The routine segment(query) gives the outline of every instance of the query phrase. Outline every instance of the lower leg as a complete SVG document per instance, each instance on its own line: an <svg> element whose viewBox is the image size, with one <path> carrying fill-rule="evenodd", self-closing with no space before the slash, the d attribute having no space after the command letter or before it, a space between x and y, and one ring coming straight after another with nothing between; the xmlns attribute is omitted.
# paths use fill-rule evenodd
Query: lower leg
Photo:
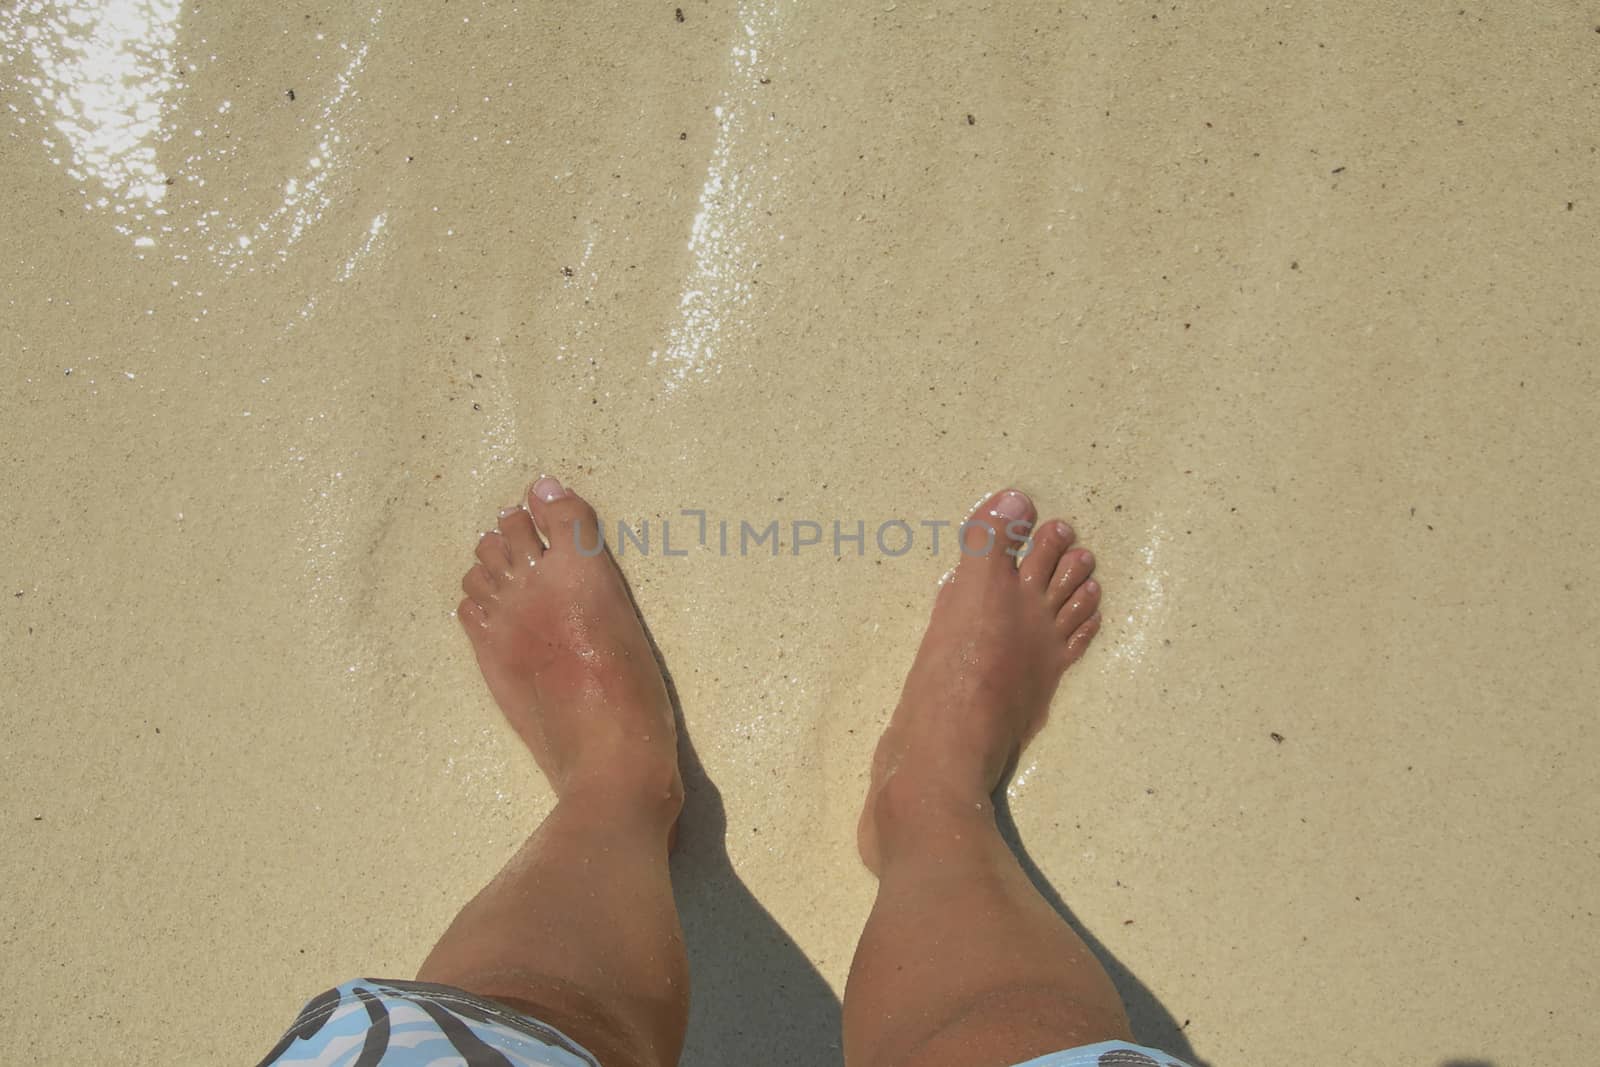
<svg viewBox="0 0 1600 1067"><path fill-rule="evenodd" d="M620 574L608 554L579 550L600 543L597 519L587 504L550 479L539 480L524 506L503 511L498 529L482 536L457 611L493 696L546 775L558 798L554 809L506 867L461 911L422 966L418 977L495 999L561 1030L609 1067L671 1067L681 1051L687 1021L688 967L669 877L668 854L682 798L673 715L665 684Z"/></svg>
<svg viewBox="0 0 1600 1067"><path fill-rule="evenodd" d="M844 1009L846 1061L854 1067L1004 1067L1064 1048L1130 1036L1119 994L1091 952L1034 888L997 830L988 797L926 799L896 794L893 786L878 794L876 814L880 854L879 891L852 965Z"/></svg>
<svg viewBox="0 0 1600 1067"><path fill-rule="evenodd" d="M500 1001L561 1030L607 1064L655 1067L677 1063L687 1013L688 967L668 875L668 835L677 811L677 796L668 794L618 806L575 794L564 797L504 869L458 915L420 969L419 980L455 986Z"/></svg>
<svg viewBox="0 0 1600 1067"><path fill-rule="evenodd" d="M863 860L879 875L878 895L852 964L844 1005L845 1061L855 1067L1004 1067L1061 1049L1130 1036L1124 1008L1109 978L1088 948L1033 887L998 831L990 798L1007 763L1042 724L1060 677L1098 631L1098 585L1089 578L1093 556L1072 546L1072 530L1059 520L1038 527L1031 550L1019 564L1004 549L1016 544L1017 523L1031 526L1035 514L1026 496L1005 492L989 499L964 528L963 547L969 551L940 592L932 620L890 725L875 753L873 779L859 832Z"/></svg>

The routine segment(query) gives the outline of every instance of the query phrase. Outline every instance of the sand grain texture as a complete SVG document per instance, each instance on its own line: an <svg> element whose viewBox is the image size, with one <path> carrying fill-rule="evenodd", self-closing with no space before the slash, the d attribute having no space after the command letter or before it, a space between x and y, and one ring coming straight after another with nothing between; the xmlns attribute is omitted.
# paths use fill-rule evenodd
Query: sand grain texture
<svg viewBox="0 0 1600 1067"><path fill-rule="evenodd" d="M679 690L697 755L722 797L699 791L678 863L700 990L688 1064L837 1064L836 999L872 889L851 842L868 760L950 554L878 552L877 524L951 518L1008 481L1073 520L1099 556L1109 622L1020 769L1009 806L1034 864L1118 964L1145 1034L1207 1063L1589 1064L1600 1039L1596 534L1600 34L1581 6L1544 0L1510 5L742 4L656 5L209 5L20 3L2 13L0 433L0 822L0 1062L69 1062L87 1047L126 1063L251 1062L320 988L358 973L408 977L458 905L497 868L550 802L545 786L491 706L450 612L475 534L541 470L562 475L613 520L653 523L656 550L622 560ZM687 507L730 522L866 522L866 551L664 556L658 525Z"/></svg>

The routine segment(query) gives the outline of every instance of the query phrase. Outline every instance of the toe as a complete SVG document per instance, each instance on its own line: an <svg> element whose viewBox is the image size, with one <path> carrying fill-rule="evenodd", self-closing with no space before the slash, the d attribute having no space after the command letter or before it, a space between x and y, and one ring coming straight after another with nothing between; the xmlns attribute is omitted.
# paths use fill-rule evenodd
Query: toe
<svg viewBox="0 0 1600 1067"><path fill-rule="evenodd" d="M1014 568L1016 556L1029 536L1036 513L1033 503L1025 494L1013 489L1006 489L993 495L980 504L960 527L959 536L962 555L966 558L985 561L988 565Z"/></svg>
<svg viewBox="0 0 1600 1067"><path fill-rule="evenodd" d="M1079 548L1068 551L1061 556L1055 568L1049 588L1049 594L1052 607L1059 611L1088 578L1094 569L1094 557L1088 549Z"/></svg>
<svg viewBox="0 0 1600 1067"><path fill-rule="evenodd" d="M481 604L469 597L462 600L458 605L456 611L457 618L470 634L487 625L487 613Z"/></svg>
<svg viewBox="0 0 1600 1067"><path fill-rule="evenodd" d="M499 532L490 531L481 535L475 553L481 564L498 578L510 578L512 574L512 560L506 540Z"/></svg>
<svg viewBox="0 0 1600 1067"><path fill-rule="evenodd" d="M481 605L497 599L499 582L488 569L479 563L468 570L462 580L462 590Z"/></svg>
<svg viewBox="0 0 1600 1067"><path fill-rule="evenodd" d="M1061 633L1068 636L1072 635L1093 616L1097 613L1100 601L1100 587L1098 582L1091 578L1082 583L1057 616L1057 626Z"/></svg>
<svg viewBox="0 0 1600 1067"><path fill-rule="evenodd" d="M1020 563L1019 570L1023 582L1042 590L1047 589L1062 556L1071 545L1074 537L1073 529L1064 521L1057 519L1043 525L1036 530L1029 550Z"/></svg>
<svg viewBox="0 0 1600 1067"><path fill-rule="evenodd" d="M1097 611L1070 635L1067 641L1066 648L1067 662L1069 666L1080 658L1100 628L1102 617Z"/></svg>
<svg viewBox="0 0 1600 1067"><path fill-rule="evenodd" d="M536 561L545 549L535 529L533 519L526 507L519 505L503 510L500 515L498 528L505 541L513 562Z"/></svg>
<svg viewBox="0 0 1600 1067"><path fill-rule="evenodd" d="M544 476L534 483L529 492L529 508L540 532L552 550L577 550L585 556L597 555L602 545L598 522L593 507L552 477Z"/></svg>

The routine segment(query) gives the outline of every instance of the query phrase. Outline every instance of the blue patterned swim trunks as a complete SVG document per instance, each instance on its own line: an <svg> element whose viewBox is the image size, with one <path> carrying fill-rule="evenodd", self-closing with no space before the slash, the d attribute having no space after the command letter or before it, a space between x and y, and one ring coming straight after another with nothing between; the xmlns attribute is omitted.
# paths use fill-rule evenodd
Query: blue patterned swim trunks
<svg viewBox="0 0 1600 1067"><path fill-rule="evenodd" d="M393 980L356 979L319 995L308 1002L290 1028L259 1067L409 1067L465 1065L472 1067L600 1067L585 1049L552 1027L495 1002L449 986Z"/></svg>
<svg viewBox="0 0 1600 1067"><path fill-rule="evenodd" d="M600 1067L596 1059L570 1038L550 1026L493 1001L447 986L395 980L358 979L341 985L312 999L259 1067ZM1029 1061L1017 1067L1189 1067L1174 1057L1125 1042L1108 1042L1059 1052Z"/></svg>
<svg viewBox="0 0 1600 1067"><path fill-rule="evenodd" d="M1017 1067L1190 1067L1187 1063L1172 1055L1150 1048L1120 1041L1109 1041L1057 1052L1028 1061Z"/></svg>

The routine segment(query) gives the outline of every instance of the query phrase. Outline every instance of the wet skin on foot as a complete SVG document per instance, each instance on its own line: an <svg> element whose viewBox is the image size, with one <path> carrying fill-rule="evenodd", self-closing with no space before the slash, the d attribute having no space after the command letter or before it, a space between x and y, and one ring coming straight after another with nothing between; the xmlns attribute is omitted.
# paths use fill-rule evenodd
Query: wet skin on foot
<svg viewBox="0 0 1600 1067"><path fill-rule="evenodd" d="M493 697L563 800L579 793L585 800L653 811L666 807L674 817L683 792L677 764L675 724L663 677L621 576L609 552L592 552L599 541L598 521L592 506L552 477L540 477L522 502L502 510L497 528L482 535L476 548L477 562L461 580L465 596L456 610Z"/></svg>
<svg viewBox="0 0 1600 1067"><path fill-rule="evenodd" d="M1075 546L1073 528L1058 518L1033 526L1037 514L1030 499L1016 490L1003 490L982 502L963 527L963 558L938 592L931 618L896 709L874 755L871 784L858 827L858 845L865 864L878 871L886 824L932 810L986 810L1007 764L1043 725L1060 677L1081 656L1100 627L1100 586L1091 576L1095 560L1089 550ZM1032 528L1032 545L1018 560L1019 532Z"/></svg>

